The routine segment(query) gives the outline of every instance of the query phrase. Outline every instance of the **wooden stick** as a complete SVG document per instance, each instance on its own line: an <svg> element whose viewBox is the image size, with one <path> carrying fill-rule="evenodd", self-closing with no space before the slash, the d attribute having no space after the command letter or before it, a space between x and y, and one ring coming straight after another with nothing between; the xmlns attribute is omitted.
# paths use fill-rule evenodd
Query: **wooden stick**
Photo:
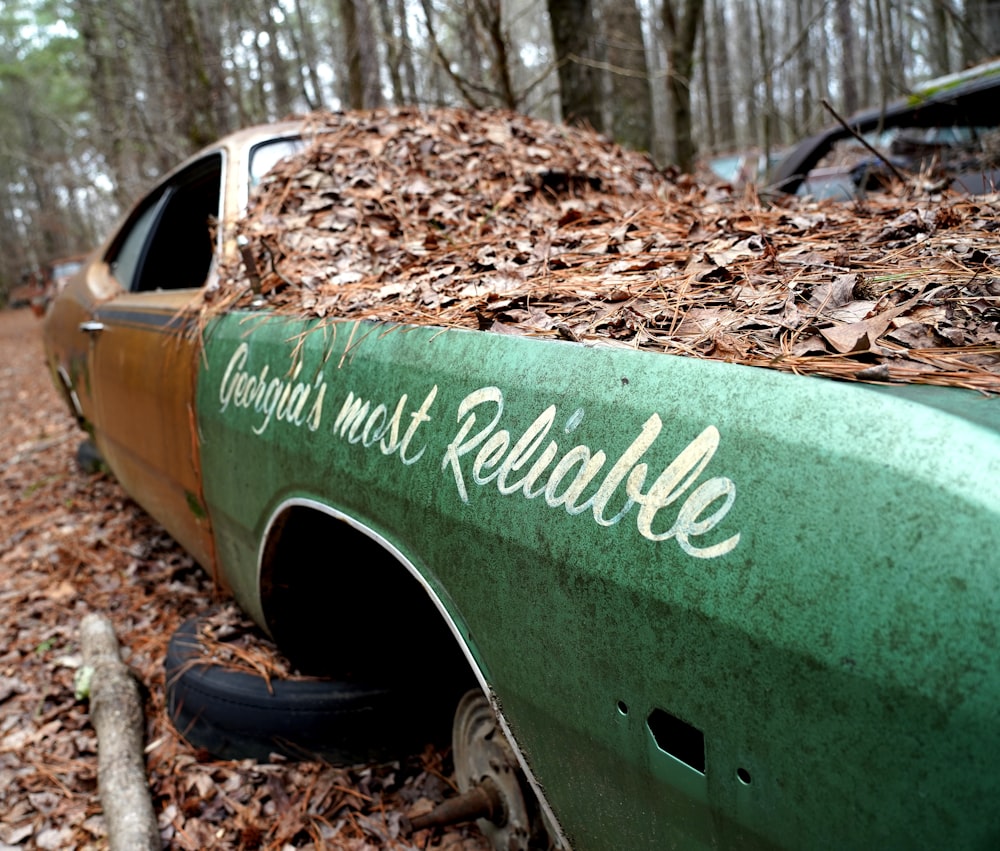
<svg viewBox="0 0 1000 851"><path fill-rule="evenodd" d="M891 161L864 139L862 135L848 123L846 119L840 115L827 99L823 98L821 101L822 105L826 108L848 133L849 133L871 153L886 165L898 180L905 185L909 186L910 182L907 176L902 173Z"/></svg>
<svg viewBox="0 0 1000 851"><path fill-rule="evenodd" d="M90 683L90 716L98 737L98 790L107 825L110 851L160 851L162 844L150 797L143 753L144 714L137 685L128 667L122 662L114 629L109 619L91 612L82 619L80 630L83 660L93 671Z"/></svg>

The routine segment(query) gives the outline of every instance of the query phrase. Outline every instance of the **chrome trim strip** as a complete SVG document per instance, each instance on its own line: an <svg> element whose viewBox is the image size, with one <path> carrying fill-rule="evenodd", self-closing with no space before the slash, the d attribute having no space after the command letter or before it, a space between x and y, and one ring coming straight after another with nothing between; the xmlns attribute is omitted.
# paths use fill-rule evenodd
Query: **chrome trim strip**
<svg viewBox="0 0 1000 851"><path fill-rule="evenodd" d="M123 297L99 306L93 312L97 322L104 321L130 327L177 334L192 325L194 318L182 314L176 309L155 305L148 306L127 297L134 294L123 294ZM176 290L170 292L188 292L195 293L200 290L196 289Z"/></svg>
<svg viewBox="0 0 1000 851"><path fill-rule="evenodd" d="M63 384L68 397L73 408L74 413L77 419L82 422L84 419L82 410L78 396L69 375L61 364L57 366L57 372Z"/></svg>

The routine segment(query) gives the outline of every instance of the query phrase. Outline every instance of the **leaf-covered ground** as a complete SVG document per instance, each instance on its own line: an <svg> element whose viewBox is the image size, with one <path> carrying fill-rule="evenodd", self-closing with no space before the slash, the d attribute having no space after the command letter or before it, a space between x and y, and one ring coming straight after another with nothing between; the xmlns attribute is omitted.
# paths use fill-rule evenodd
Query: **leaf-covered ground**
<svg viewBox="0 0 1000 851"><path fill-rule="evenodd" d="M450 793L446 755L430 750L402 764L348 770L312 763L215 762L186 744L171 726L164 708L163 660L171 631L186 618L220 604L207 577L175 543L107 474L81 474L74 460L81 435L52 386L44 366L39 323L29 311L0 311L0 636L0 849L100 849L108 845L96 788L97 738L89 723L86 704L75 700L73 677L81 662L77 627L86 611L104 612L113 620L128 663L143 686L147 719L147 767L165 849L284 849L299 848L368 849L448 848L457 851L483 851L487 846L473 828L418 832L409 840L400 835L400 817L418 815Z"/></svg>

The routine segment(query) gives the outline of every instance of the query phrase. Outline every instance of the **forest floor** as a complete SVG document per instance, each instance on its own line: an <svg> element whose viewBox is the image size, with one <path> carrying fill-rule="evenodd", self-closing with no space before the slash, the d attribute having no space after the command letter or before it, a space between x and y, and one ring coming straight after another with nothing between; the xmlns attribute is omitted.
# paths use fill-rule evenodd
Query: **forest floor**
<svg viewBox="0 0 1000 851"><path fill-rule="evenodd" d="M0 849L100 849L108 845L97 789L97 737L89 721L87 704L74 697L74 673L80 665L79 624L86 612L101 612L112 619L126 661L142 685L147 721L147 770L165 849L439 849L482 851L488 847L474 826L401 836L400 816L414 816L451 794L447 754L430 749L402 763L346 769L313 762L218 762L188 745L171 725L165 709L163 662L169 637L181 622L220 603L209 577L106 473L83 474L74 458L82 435L57 394L45 368L38 320L28 310L0 311L0 623L4 640L0 644Z"/></svg>

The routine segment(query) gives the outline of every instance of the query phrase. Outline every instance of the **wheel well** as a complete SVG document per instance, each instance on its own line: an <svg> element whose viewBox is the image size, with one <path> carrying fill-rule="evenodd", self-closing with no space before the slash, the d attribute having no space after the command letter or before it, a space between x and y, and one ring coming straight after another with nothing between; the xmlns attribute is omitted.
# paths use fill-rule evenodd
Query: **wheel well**
<svg viewBox="0 0 1000 851"><path fill-rule="evenodd" d="M260 584L264 619L278 646L301 671L387 685L396 684L412 688L413 698L408 714L437 744L451 743L452 718L461 698L471 689L483 689L458 639L427 590L394 553L374 537L342 519L312 506L293 505L278 515L272 525L262 558ZM533 778L529 782L544 811L546 824L558 847L566 847L556 820ZM528 770L527 763L521 759L521 769Z"/></svg>
<svg viewBox="0 0 1000 851"><path fill-rule="evenodd" d="M424 586L391 551L374 538L344 520L309 507L294 506L281 513L273 523L262 561L260 585L265 622L279 647L301 671L384 682L386 677L420 684L421 689L434 684L456 697L477 683L470 664L451 629Z"/></svg>

